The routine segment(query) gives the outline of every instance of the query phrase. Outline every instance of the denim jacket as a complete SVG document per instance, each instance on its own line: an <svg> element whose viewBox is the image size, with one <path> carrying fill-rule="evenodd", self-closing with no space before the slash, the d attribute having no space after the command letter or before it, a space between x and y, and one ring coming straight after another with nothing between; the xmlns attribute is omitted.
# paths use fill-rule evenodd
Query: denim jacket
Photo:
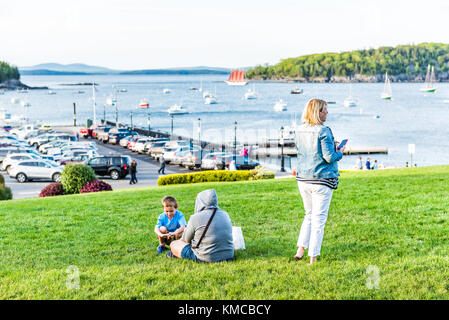
<svg viewBox="0 0 449 320"><path fill-rule="evenodd" d="M297 157L297 176L303 178L334 178L339 176L337 160L338 162L343 156L342 152L336 150L334 139L331 129L329 127L322 125L313 125L302 124L296 128L295 141L298 154Z"/></svg>

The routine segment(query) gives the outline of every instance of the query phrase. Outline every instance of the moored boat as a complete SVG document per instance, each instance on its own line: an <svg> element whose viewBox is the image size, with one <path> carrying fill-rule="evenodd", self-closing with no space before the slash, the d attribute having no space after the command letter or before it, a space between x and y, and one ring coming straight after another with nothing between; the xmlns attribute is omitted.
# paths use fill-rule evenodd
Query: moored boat
<svg viewBox="0 0 449 320"><path fill-rule="evenodd" d="M143 108L149 108L149 103L146 99L142 99L139 104L139 108L145 109Z"/></svg>
<svg viewBox="0 0 449 320"><path fill-rule="evenodd" d="M167 110L169 114L173 115L188 114L189 112L185 108L180 105L175 104L175 105L172 106Z"/></svg>
<svg viewBox="0 0 449 320"><path fill-rule="evenodd" d="M287 104L283 99L279 99L275 104L274 106L274 110L277 112L282 112L287 111Z"/></svg>

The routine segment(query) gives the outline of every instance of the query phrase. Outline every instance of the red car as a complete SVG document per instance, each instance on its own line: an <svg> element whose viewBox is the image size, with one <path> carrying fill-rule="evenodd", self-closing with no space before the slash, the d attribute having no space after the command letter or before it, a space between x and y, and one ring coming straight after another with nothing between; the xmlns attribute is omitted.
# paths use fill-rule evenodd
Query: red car
<svg viewBox="0 0 449 320"><path fill-rule="evenodd" d="M134 136L129 140L127 148L131 150L132 150L132 149L135 145L137 140L143 137L138 136Z"/></svg>

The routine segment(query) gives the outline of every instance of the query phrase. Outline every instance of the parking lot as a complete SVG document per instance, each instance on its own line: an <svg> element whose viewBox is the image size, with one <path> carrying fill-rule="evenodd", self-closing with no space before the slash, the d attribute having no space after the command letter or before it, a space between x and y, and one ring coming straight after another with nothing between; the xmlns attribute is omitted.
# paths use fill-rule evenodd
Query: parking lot
<svg viewBox="0 0 449 320"><path fill-rule="evenodd" d="M113 180L108 177L100 177L98 178L109 183L113 189L132 188L141 187L156 186L157 184L159 164L156 160L151 159L148 155L143 155L134 153L129 150L117 145L104 144L94 139L88 139L96 142L97 144L98 153L105 155L128 155L137 161L137 174L138 184L129 185L130 175L128 175L125 179ZM51 181L38 181L34 180L30 182L20 183L15 179L8 176L6 172L2 172L5 179L5 184L13 191L13 199L29 198L34 197L38 197L41 190L47 185L51 183ZM165 174L182 173L189 172L189 170L176 166L166 165ZM81 138L81 141L86 140Z"/></svg>

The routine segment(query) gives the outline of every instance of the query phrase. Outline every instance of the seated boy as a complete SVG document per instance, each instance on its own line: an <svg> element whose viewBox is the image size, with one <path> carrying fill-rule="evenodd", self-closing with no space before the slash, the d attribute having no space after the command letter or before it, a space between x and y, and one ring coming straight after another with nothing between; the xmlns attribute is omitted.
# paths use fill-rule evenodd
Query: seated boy
<svg viewBox="0 0 449 320"><path fill-rule="evenodd" d="M175 197L167 196L162 199L162 204L164 212L159 216L158 221L155 227L155 232L157 236L159 241L159 245L157 249L157 253L162 253L166 248L165 246L170 244L173 240L177 240L181 238L183 232L187 224L185 219L183 213L178 210L178 205Z"/></svg>

